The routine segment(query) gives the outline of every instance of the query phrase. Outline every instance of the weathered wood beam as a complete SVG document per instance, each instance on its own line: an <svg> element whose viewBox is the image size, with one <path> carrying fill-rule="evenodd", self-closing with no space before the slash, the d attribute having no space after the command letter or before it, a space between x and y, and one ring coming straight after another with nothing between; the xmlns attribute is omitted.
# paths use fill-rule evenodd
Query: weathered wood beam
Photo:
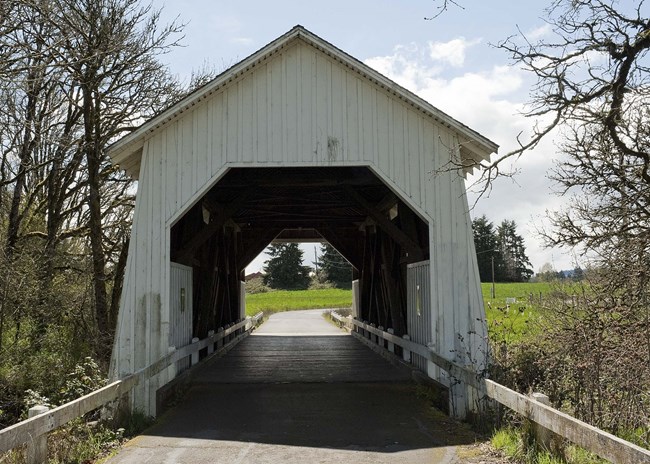
<svg viewBox="0 0 650 464"><path fill-rule="evenodd" d="M187 243L183 244L181 249L172 252L172 260L178 262L187 262L191 260L198 249L208 240L232 217L234 213L238 211L247 198L248 194L244 193L234 201L228 204L222 205L216 205L212 204L210 208L211 212L210 218L210 222L199 230L189 239ZM215 211L219 214L214 214Z"/></svg>
<svg viewBox="0 0 650 464"><path fill-rule="evenodd" d="M351 265L357 269L361 269L363 265L363 259L362 254L358 249L362 242L357 237L353 237L349 240L345 240L336 229L330 226L318 227L319 233L340 253L350 262Z"/></svg>
<svg viewBox="0 0 650 464"><path fill-rule="evenodd" d="M416 260L422 259L423 253L419 244L394 224L380 211L375 207L369 203L366 199L350 186L345 185L344 190L377 224L386 233L409 253L409 256Z"/></svg>
<svg viewBox="0 0 650 464"><path fill-rule="evenodd" d="M321 234L314 228L298 228L294 229L290 228L284 230L274 238L273 243L286 242L294 242L301 243L308 242L319 243L325 240Z"/></svg>
<svg viewBox="0 0 650 464"><path fill-rule="evenodd" d="M382 278L387 311L385 315L384 327L388 326L387 321L388 317L390 318L391 326L398 335L406 333L406 293L402 277L402 267L400 263L399 249L394 244L388 237L382 237L381 242Z"/></svg>
<svg viewBox="0 0 650 464"><path fill-rule="evenodd" d="M382 212L386 211L392 208L396 203L397 205L398 199L397 197L392 191L388 193L375 205L375 209Z"/></svg>
<svg viewBox="0 0 650 464"><path fill-rule="evenodd" d="M241 272L255 257L261 253L264 249L283 229L278 228L265 228L260 230L251 237L245 237L243 241L242 254L238 256L237 263L238 270Z"/></svg>

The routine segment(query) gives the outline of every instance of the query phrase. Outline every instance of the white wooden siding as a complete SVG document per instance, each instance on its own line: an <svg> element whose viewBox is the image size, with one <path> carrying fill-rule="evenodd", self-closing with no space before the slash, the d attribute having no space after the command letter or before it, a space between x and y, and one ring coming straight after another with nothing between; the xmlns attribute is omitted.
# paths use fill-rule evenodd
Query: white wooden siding
<svg viewBox="0 0 650 464"><path fill-rule="evenodd" d="M409 336L412 341L426 346L433 341L431 305L431 291L430 264L428 260L407 265L407 327ZM426 372L428 367L428 360L417 354L412 353L412 361L415 366Z"/></svg>
<svg viewBox="0 0 650 464"><path fill-rule="evenodd" d="M191 343L193 328L193 271L191 267L172 262L170 276L170 320L169 345L178 349ZM177 362L176 372L179 373L191 366L189 357Z"/></svg>
<svg viewBox="0 0 650 464"><path fill-rule="evenodd" d="M113 361L113 375L117 377L149 364L167 353L170 327L169 286L169 228L232 167L297 166L367 166L429 224L431 263L431 329L441 356L458 357L460 333L472 356L480 357L485 345L483 324L475 320L484 317L478 276L472 267L474 250L463 179L456 173L438 170L458 153L455 133L419 110L313 47L297 41L186 111L176 120L152 132L144 144L139 177L139 187ZM161 377L135 396L136 406L155 414L155 388L167 380Z"/></svg>

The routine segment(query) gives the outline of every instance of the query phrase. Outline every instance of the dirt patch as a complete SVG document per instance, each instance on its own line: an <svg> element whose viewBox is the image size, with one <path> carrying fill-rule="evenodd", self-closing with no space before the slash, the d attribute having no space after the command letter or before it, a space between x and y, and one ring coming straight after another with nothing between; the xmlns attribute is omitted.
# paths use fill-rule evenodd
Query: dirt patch
<svg viewBox="0 0 650 464"><path fill-rule="evenodd" d="M501 454L498 450L491 446L489 442L478 442L468 445L460 445L456 447L457 461L458 464L511 464L514 462Z"/></svg>

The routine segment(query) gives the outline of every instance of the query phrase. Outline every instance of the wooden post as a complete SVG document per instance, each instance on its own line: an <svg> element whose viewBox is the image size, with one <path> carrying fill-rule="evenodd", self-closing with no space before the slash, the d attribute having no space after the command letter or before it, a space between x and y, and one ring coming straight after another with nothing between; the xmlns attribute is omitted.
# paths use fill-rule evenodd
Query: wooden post
<svg viewBox="0 0 650 464"><path fill-rule="evenodd" d="M388 346L388 351L392 353L394 353L395 352L394 345L395 344L390 341L389 340L387 344ZM392 328L388 328L387 331L389 334L393 335L394 333L394 329Z"/></svg>
<svg viewBox="0 0 650 464"><path fill-rule="evenodd" d="M217 341L217 348L219 348L223 346L224 344L224 340L221 336ZM224 331L224 329L223 327L219 327L217 331L218 336L223 335L219 333Z"/></svg>
<svg viewBox="0 0 650 464"><path fill-rule="evenodd" d="M411 362L411 353L409 349L403 348L403 360L406 362ZM406 334L401 337L405 340L410 340L410 336L407 334Z"/></svg>
<svg viewBox="0 0 650 464"><path fill-rule="evenodd" d="M27 464L44 464L47 460L47 434L35 436L28 442L26 451L27 455ZM28 419L45 413L50 409L46 406L38 405L28 409Z"/></svg>
<svg viewBox="0 0 650 464"><path fill-rule="evenodd" d="M197 350L191 354L191 366L198 364L199 360L199 351ZM193 337L191 343L193 344L199 341L199 338Z"/></svg>
<svg viewBox="0 0 650 464"><path fill-rule="evenodd" d="M384 344L384 339L382 335L378 336L378 340L377 341L379 345L383 348L385 347ZM378 329L383 332L384 331L384 327L383 326L379 326Z"/></svg>
<svg viewBox="0 0 650 464"><path fill-rule="evenodd" d="M553 434L550 430L532 421L532 426L536 441L538 446L543 450L550 451L552 446ZM547 395L537 392L531 393L531 398L547 406L550 406L550 401Z"/></svg>
<svg viewBox="0 0 650 464"><path fill-rule="evenodd" d="M370 335L370 339L373 343L377 343L378 341L378 336L371 332L368 334ZM375 323L371 323L371 327L374 328L376 328L376 324Z"/></svg>
<svg viewBox="0 0 650 464"><path fill-rule="evenodd" d="M170 364L167 370L168 376L169 381L173 380L176 376L177 371L176 369L177 363L173 362L175 363L170 363ZM176 347L174 346L169 346L168 349L168 354L171 354L176 351Z"/></svg>
<svg viewBox="0 0 650 464"><path fill-rule="evenodd" d="M207 354L209 355L213 353L214 351L214 343L209 343L207 347ZM208 337L213 337L215 332L213 331L215 330L211 330L209 331L208 332Z"/></svg>

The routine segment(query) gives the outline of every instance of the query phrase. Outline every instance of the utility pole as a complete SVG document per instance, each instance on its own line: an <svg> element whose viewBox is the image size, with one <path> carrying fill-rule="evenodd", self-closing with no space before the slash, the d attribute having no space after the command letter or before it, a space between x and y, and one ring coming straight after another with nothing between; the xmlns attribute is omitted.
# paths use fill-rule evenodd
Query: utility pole
<svg viewBox="0 0 650 464"><path fill-rule="evenodd" d="M492 280L491 295L492 299L495 299L495 279L494 260L494 256L491 256L491 262Z"/></svg>

